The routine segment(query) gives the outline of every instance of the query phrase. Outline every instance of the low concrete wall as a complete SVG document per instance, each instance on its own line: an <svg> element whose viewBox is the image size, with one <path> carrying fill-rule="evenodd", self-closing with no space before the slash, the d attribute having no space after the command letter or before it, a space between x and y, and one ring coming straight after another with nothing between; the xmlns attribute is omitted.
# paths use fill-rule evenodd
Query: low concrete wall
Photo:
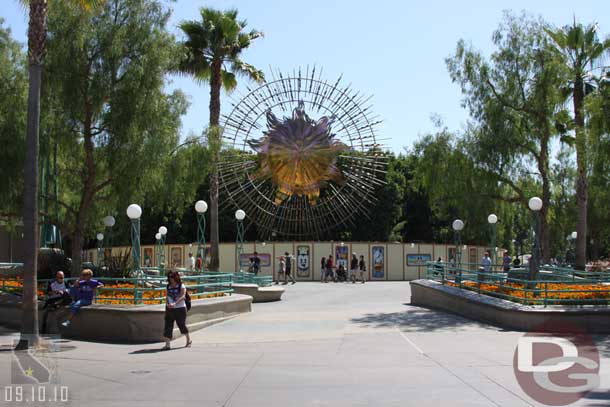
<svg viewBox="0 0 610 407"><path fill-rule="evenodd" d="M255 284L237 284L233 283L232 287L235 293L247 295L252 296L254 303L279 301L285 290L284 287L274 286L264 287L260 287Z"/></svg>
<svg viewBox="0 0 610 407"><path fill-rule="evenodd" d="M162 335L164 323L165 305L121 306L95 305L95 304L81 309L67 329L59 324L68 317L69 311L65 308L49 313L47 328L47 333L60 333L62 336L95 341L124 342L159 342L163 340ZM247 295L234 294L230 296L196 300L192 300L192 307L187 316L187 324L190 331L194 331L238 315L242 313L251 311L252 297ZM0 324L19 329L21 322L21 305L19 297L7 294L0 294ZM39 310L39 321L42 326L43 311ZM180 336L179 330L174 328L174 337ZM39 303L39 309L44 304Z"/></svg>
<svg viewBox="0 0 610 407"><path fill-rule="evenodd" d="M471 319L485 322L505 328L523 331L540 330L541 326L551 321L555 324L566 324L578 326L589 333L610 333L610 308L601 306L528 306L449 286L444 286L438 282L427 280L417 280L410 283L411 289L411 304L451 312ZM546 326L541 329L546 331Z"/></svg>

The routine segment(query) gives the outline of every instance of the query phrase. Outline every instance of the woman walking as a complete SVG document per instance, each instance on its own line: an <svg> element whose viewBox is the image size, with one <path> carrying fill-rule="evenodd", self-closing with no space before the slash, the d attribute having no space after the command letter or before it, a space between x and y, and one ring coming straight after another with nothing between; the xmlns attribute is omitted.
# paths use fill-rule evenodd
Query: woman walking
<svg viewBox="0 0 610 407"><path fill-rule="evenodd" d="M192 343L186 323L187 312L186 301L186 288L182 281L179 273L175 271L169 271L167 278L168 280L167 289L164 334L166 344L163 350L169 350L173 334L174 320L181 332L186 336L186 343L185 347L190 347Z"/></svg>

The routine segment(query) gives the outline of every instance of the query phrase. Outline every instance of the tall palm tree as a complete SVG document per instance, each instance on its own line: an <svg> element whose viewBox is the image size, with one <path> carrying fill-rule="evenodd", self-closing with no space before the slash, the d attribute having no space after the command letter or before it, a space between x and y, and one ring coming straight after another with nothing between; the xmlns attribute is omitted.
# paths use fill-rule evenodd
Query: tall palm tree
<svg viewBox="0 0 610 407"><path fill-rule="evenodd" d="M28 44L28 65L29 77L27 125L24 166L24 198L23 213L24 235L24 254L22 312L21 338L17 346L20 350L37 344L38 338L37 278L38 251L39 247L38 216L38 170L41 84L46 40L46 24L48 0L18 0L25 7L29 7ZM100 4L104 0L70 0L76 5L89 9Z"/></svg>
<svg viewBox="0 0 610 407"><path fill-rule="evenodd" d="M597 25L593 24L586 27L575 21L572 25L557 29L546 29L556 51L561 58L562 63L566 64L568 71L567 95L572 98L573 106L574 141L577 158L577 176L576 193L578 213L577 217L576 262L576 268L584 269L586 261L587 219L588 184L587 168L588 164L587 153L587 130L585 124L585 116L584 105L587 89L591 87L590 78L590 71L594 69L604 54L610 50L610 38L600 41L597 35Z"/></svg>
<svg viewBox="0 0 610 407"><path fill-rule="evenodd" d="M217 165L219 157L221 133L219 126L220 112L220 92L222 87L229 92L237 86L236 75L240 75L246 78L259 82L264 81L264 76L262 72L251 65L244 62L240 59L241 52L249 47L254 39L264 36L261 32L254 30L245 32L246 20L237 21L238 10L221 11L205 7L200 9L201 20L185 21L181 22L179 26L186 36L184 44L184 58L179 62L178 71L183 74L191 76L198 82L209 82L210 86L209 121L208 138L212 153L213 160L210 178L210 214L211 218L210 233L211 257L209 269L217 272L219 265L218 249L219 241L218 214L218 170Z"/></svg>

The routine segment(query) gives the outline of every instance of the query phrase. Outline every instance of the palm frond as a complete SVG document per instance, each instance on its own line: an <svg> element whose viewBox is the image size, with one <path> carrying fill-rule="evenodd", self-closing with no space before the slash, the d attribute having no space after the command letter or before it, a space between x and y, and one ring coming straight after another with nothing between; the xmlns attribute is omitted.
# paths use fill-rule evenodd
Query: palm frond
<svg viewBox="0 0 610 407"><path fill-rule="evenodd" d="M258 83L262 83L265 79L264 77L264 73L256 68L254 66L244 62L239 59L234 59L231 63L231 67L232 71L239 75L255 81Z"/></svg>
<svg viewBox="0 0 610 407"><path fill-rule="evenodd" d="M222 85L226 92L229 93L235 89L237 85L237 81L235 75L231 72L227 71L223 69L221 72Z"/></svg>

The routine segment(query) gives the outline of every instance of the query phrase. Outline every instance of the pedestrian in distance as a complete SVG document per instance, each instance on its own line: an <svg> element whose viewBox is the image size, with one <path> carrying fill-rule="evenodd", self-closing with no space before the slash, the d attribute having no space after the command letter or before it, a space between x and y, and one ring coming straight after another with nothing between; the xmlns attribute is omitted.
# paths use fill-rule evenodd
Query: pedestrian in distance
<svg viewBox="0 0 610 407"><path fill-rule="evenodd" d="M286 264L286 260L284 256L280 256L279 259L279 268L277 280L275 282L276 286L281 281L285 281Z"/></svg>
<svg viewBox="0 0 610 407"><path fill-rule="evenodd" d="M346 282L347 280L347 273L342 263L337 267L336 275L337 273L337 281L340 282Z"/></svg>
<svg viewBox="0 0 610 407"><path fill-rule="evenodd" d="M363 255L360 256L359 265L359 269L360 275L362 282L362 284L364 284L366 280L365 276L366 272L366 263Z"/></svg>
<svg viewBox="0 0 610 407"><path fill-rule="evenodd" d="M330 254L326 261L326 272L324 281L328 283L328 278L331 278L335 283L336 281L333 270L334 266L333 261L332 254Z"/></svg>
<svg viewBox="0 0 610 407"><path fill-rule="evenodd" d="M196 271L201 272L203 268L203 260L201 254L198 254L196 260L195 267Z"/></svg>
<svg viewBox="0 0 610 407"><path fill-rule="evenodd" d="M504 251L503 262L503 270L504 272L508 272L510 270L511 262L511 258L508 251Z"/></svg>
<svg viewBox="0 0 610 407"><path fill-rule="evenodd" d="M292 268L292 263L291 258L292 256L287 252L285 252L285 258L284 279L284 285L288 284L288 280L289 278L294 286L296 282L291 272Z"/></svg>
<svg viewBox="0 0 610 407"><path fill-rule="evenodd" d="M189 252L188 257L189 255L188 264L188 270L190 271L194 271L196 266L196 262L194 257L193 256L192 252Z"/></svg>
<svg viewBox="0 0 610 407"><path fill-rule="evenodd" d="M492 262L490 255L490 251L486 250L483 257L481 262L481 266L482 268L484 273L489 273L491 272Z"/></svg>
<svg viewBox="0 0 610 407"><path fill-rule="evenodd" d="M169 350L171 347L171 342L173 335L174 322L176 323L181 333L186 336L186 343L185 347L190 347L192 343L186 323L187 313L187 306L188 296L186 286L182 283L180 275L177 271L170 271L167 276L166 297L166 305L164 323L164 331L165 345L162 350Z"/></svg>
<svg viewBox="0 0 610 407"><path fill-rule="evenodd" d="M320 280L321 282L325 282L326 266L326 257L322 257L321 262L320 276Z"/></svg>
<svg viewBox="0 0 610 407"><path fill-rule="evenodd" d="M252 265L252 271L255 275L255 276L259 273L261 260L259 257L257 252L255 250L254 255L254 256L252 259L253 264Z"/></svg>
<svg viewBox="0 0 610 407"><path fill-rule="evenodd" d="M353 253L352 258L350 264L350 271L349 276L350 274L350 280L351 280L353 284L355 284L357 277L359 263L358 265L358 259L356 253Z"/></svg>

